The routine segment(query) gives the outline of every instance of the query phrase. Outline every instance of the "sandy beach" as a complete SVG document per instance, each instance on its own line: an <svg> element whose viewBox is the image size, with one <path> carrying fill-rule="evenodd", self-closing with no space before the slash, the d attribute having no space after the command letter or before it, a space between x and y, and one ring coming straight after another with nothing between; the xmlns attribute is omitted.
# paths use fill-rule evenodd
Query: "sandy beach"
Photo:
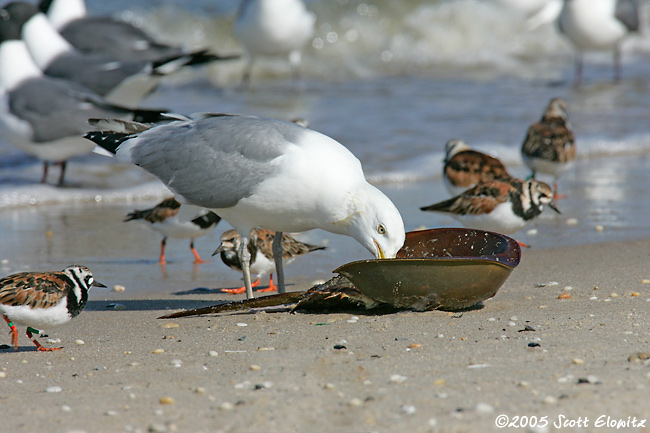
<svg viewBox="0 0 650 433"><path fill-rule="evenodd" d="M69 161L65 188L38 184L42 164L0 136L0 277L23 271L60 270L71 264L85 264L109 290L92 290L87 308L68 324L51 330L39 340L46 346L64 346L60 351L39 353L20 328L19 351L11 349L7 326L0 319L0 433L327 433L650 432L650 199L650 135L648 124L650 38L647 31L624 50L624 78L612 84L610 52L587 57L583 88L572 88L573 50L551 24L530 32L518 14L507 14L485 1L414 0L365 2L314 0L307 3L319 14L317 32L304 57L303 81L296 87L284 62L258 65L251 89L239 89L243 60L170 77L142 105L185 114L204 112L242 113L284 119L307 118L312 128L345 144L361 161L367 178L383 190L401 211L407 230L458 226L452 217L420 211L420 207L448 198L441 177L445 142L456 137L503 160L513 175L524 178L531 173L521 161L520 147L526 131L552 97L565 97L578 141L576 168L560 178L561 215L547 211L513 237L532 246L494 298L464 312L332 313L245 312L168 320L156 319L167 313L243 298L219 291L240 285L241 274L227 268L212 254L227 223L196 241L198 251L212 263L193 266L187 240L169 240L167 267L157 265L161 237L143 225L122 222L129 211L151 207L169 193L142 169L94 154ZM176 2L87 0L92 14L127 14L167 38L226 54L240 52L230 30L238 2L219 0ZM328 247L287 266L288 291L304 291L348 261L370 258L367 250L351 238L313 230L300 240Z"/></svg>
<svg viewBox="0 0 650 433"><path fill-rule="evenodd" d="M649 312L650 306L650 241L604 244L548 250L530 249L497 295L478 309L457 313L438 311L370 315L363 312L329 314L247 313L157 321L160 315L179 308L195 308L229 297L213 293L176 296L157 295L133 296L126 292L95 292L86 310L76 319L52 333L64 350L40 354L23 335L19 352L2 349L0 363L4 432L332 432L386 432L390 431L443 432L530 431L540 432L607 431L649 431L650 407L645 403L650 385L650 362L634 359L639 352L650 352ZM125 310L107 308L117 301ZM294 289L308 289L307 280Z"/></svg>

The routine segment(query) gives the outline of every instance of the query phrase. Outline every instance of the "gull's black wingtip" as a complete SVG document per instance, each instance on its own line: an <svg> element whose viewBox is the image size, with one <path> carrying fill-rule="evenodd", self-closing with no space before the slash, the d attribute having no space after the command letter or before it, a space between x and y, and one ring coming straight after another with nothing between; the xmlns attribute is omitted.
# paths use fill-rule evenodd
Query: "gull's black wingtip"
<svg viewBox="0 0 650 433"><path fill-rule="evenodd" d="M112 132L108 131L91 131L84 134L83 137L93 142L99 146L112 154L116 154L118 148L124 141L130 137L130 134Z"/></svg>

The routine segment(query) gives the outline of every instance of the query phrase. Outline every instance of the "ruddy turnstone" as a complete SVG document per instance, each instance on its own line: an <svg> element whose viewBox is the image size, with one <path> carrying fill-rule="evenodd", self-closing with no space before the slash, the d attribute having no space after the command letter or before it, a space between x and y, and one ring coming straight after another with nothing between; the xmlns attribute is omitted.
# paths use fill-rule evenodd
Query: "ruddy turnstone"
<svg viewBox="0 0 650 433"><path fill-rule="evenodd" d="M250 272L257 275L256 280L252 283L252 287L259 285L262 277L270 273L269 288L257 290L263 292L277 291L277 287L273 282L273 271L275 271L275 264L273 256L272 246L275 234L271 230L261 229L255 229L251 234L248 249L251 255ZM222 261L233 270L242 271L241 264L238 256L238 252L241 245L241 238L237 230L228 230L222 234L220 245L212 255L220 254ZM302 242L284 233L282 239L284 264L289 264L302 255L318 250L322 250L327 247L313 245ZM245 286L237 289L221 289L225 292L235 294L245 292Z"/></svg>
<svg viewBox="0 0 650 433"><path fill-rule="evenodd" d="M180 239L190 238L190 248L195 258L194 263L205 263L200 257L194 246L194 239L207 234L216 227L221 218L213 212L190 205L181 205L174 197L161 201L153 208L141 210L136 210L128 214L124 221L139 220L146 222L150 228L162 234L161 247L159 261L161 265L166 264L165 253L166 242L168 237Z"/></svg>
<svg viewBox="0 0 650 433"><path fill-rule="evenodd" d="M253 64L258 56L288 56L294 79L299 77L301 61L301 50L312 36L316 19L315 15L307 10L302 0L244 0L239 9L234 27L234 32L236 36L243 45L249 57L249 61L245 69L243 79L244 84L249 84Z"/></svg>
<svg viewBox="0 0 650 433"><path fill-rule="evenodd" d="M159 63L173 59L190 56L195 59L192 65L196 65L214 60L232 59L240 56L222 56L211 54L206 50L191 51L182 46L170 45L154 38L141 27L127 21L116 19L110 16L88 16L85 0L41 0L38 7L47 17L50 22L63 37L78 50L87 54L101 54L113 57L121 61L136 62L146 61Z"/></svg>
<svg viewBox="0 0 650 433"><path fill-rule="evenodd" d="M444 183L448 190L453 196L457 195L481 182L485 182L490 180L510 177L504 165L499 159L478 151L472 150L463 140L453 139L447 142L445 146L446 154L444 161L443 172Z"/></svg>
<svg viewBox="0 0 650 433"><path fill-rule="evenodd" d="M14 274L0 279L0 312L11 329L10 333L13 347L18 351L18 333L14 323L27 326L26 334L36 346L38 351L53 351L61 348L48 348L41 345L32 335L42 333L38 328L46 329L67 323L81 312L88 300L88 292L91 287L107 287L95 280L87 267L78 265L72 265L59 272L26 272Z"/></svg>
<svg viewBox="0 0 650 433"><path fill-rule="evenodd" d="M20 38L20 26L9 20L0 8L0 131L12 144L43 161L43 184L47 179L49 161L61 164L61 173L59 177L58 186L63 184L65 169L65 161L72 157L91 152L94 146L82 138L82 133L88 130L88 118L108 116L144 122L162 121L161 110L151 110L129 109L111 104L95 93L76 83L44 75L34 62L25 44Z"/></svg>
<svg viewBox="0 0 650 433"><path fill-rule="evenodd" d="M97 54L86 54L77 50L60 35L45 16L34 5L24 2L12 2L4 6L2 14L5 20L20 28L22 38L39 69L47 75L76 82L114 103L135 107L158 86L163 76L176 72L185 66L212 60L211 55L200 54L195 57L191 54L169 58L156 62L139 60L135 61L122 61L112 56Z"/></svg>
<svg viewBox="0 0 650 433"><path fill-rule="evenodd" d="M554 192L557 192L557 180L566 171L573 166L576 152L574 134L569 123L566 103L563 99L553 98L549 103L540 121L531 125L528 130L522 145L521 152L524 162L532 171L531 177L535 178L536 173L551 174L554 178Z"/></svg>
<svg viewBox="0 0 650 433"><path fill-rule="evenodd" d="M448 213L467 227L506 234L514 233L523 228L535 218L540 215L546 205L559 213L553 202L553 192L549 185L539 181L512 178L495 180L479 184L457 196L444 201L420 208L424 211L434 211Z"/></svg>
<svg viewBox="0 0 650 433"><path fill-rule="evenodd" d="M239 254L248 298L253 296L249 269L251 255L247 248L252 229L260 227L279 232L300 232L318 228L354 238L377 258L394 258L406 239L404 225L399 211L389 198L366 180L359 160L345 147L330 137L292 123L272 119L239 115L205 114L199 118L180 120L141 131L141 126L107 120L93 122L101 131L88 132L85 136L121 160L133 163L155 175L168 186L181 202L211 209L231 224L243 238ZM284 293L282 265L282 238L276 234L273 246L279 292Z"/></svg>
<svg viewBox="0 0 650 433"><path fill-rule="evenodd" d="M584 51L613 51L614 57L614 81L620 80L621 74L621 43L629 33L640 31L640 0L565 0L564 5L558 19L559 30L568 37L575 50L575 67L574 84L577 88L582 82L583 56Z"/></svg>

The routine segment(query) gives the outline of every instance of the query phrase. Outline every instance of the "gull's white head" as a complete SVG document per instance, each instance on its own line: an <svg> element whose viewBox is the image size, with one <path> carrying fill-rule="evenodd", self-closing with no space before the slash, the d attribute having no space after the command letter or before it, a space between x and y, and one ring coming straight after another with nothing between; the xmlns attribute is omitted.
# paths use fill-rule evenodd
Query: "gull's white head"
<svg viewBox="0 0 650 433"><path fill-rule="evenodd" d="M353 211L348 217L338 223L341 233L352 237L364 246L377 258L394 258L399 250L403 246L405 239L405 231L402 218L398 210L389 198L376 188L366 183L366 187L356 193L353 197L350 204Z"/></svg>

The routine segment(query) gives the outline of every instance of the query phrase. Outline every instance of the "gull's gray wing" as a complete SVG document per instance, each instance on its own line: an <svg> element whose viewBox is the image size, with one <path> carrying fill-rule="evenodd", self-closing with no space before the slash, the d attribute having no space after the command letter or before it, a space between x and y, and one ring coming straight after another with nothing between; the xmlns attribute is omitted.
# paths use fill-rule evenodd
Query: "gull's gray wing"
<svg viewBox="0 0 650 433"><path fill-rule="evenodd" d="M76 83L50 78L37 79L33 78L25 81L15 89L8 93L9 107L12 114L30 124L33 131L32 141L37 142L46 142L70 136L83 134L88 128L88 119L92 117L118 117L123 118L127 110L120 109L104 102L101 98Z"/></svg>
<svg viewBox="0 0 650 433"><path fill-rule="evenodd" d="M70 22L60 31L61 35L79 50L85 53L99 53L111 56L124 61L158 61L187 54L182 47L171 46L159 43L143 30L127 22L116 20L110 17L85 17Z"/></svg>
<svg viewBox="0 0 650 433"><path fill-rule="evenodd" d="M148 62L123 62L116 59L101 55L81 55L74 53L59 56L49 64L44 72L50 76L70 80L80 84L102 96L106 96L113 90L130 77L140 73L145 73L149 67Z"/></svg>
<svg viewBox="0 0 650 433"><path fill-rule="evenodd" d="M629 31L634 32L638 31L640 27L640 4L639 0L618 0L616 5L615 16L619 20L626 26Z"/></svg>
<svg viewBox="0 0 650 433"><path fill-rule="evenodd" d="M292 144L298 142L302 134L313 132L291 123L253 117L224 115L220 116L209 116L192 122L178 122L153 128L140 134L130 151L131 161L160 178L173 192L180 195L192 204L212 209L232 207L240 200L251 195L259 184L276 175L280 169L272 161L285 153Z"/></svg>

